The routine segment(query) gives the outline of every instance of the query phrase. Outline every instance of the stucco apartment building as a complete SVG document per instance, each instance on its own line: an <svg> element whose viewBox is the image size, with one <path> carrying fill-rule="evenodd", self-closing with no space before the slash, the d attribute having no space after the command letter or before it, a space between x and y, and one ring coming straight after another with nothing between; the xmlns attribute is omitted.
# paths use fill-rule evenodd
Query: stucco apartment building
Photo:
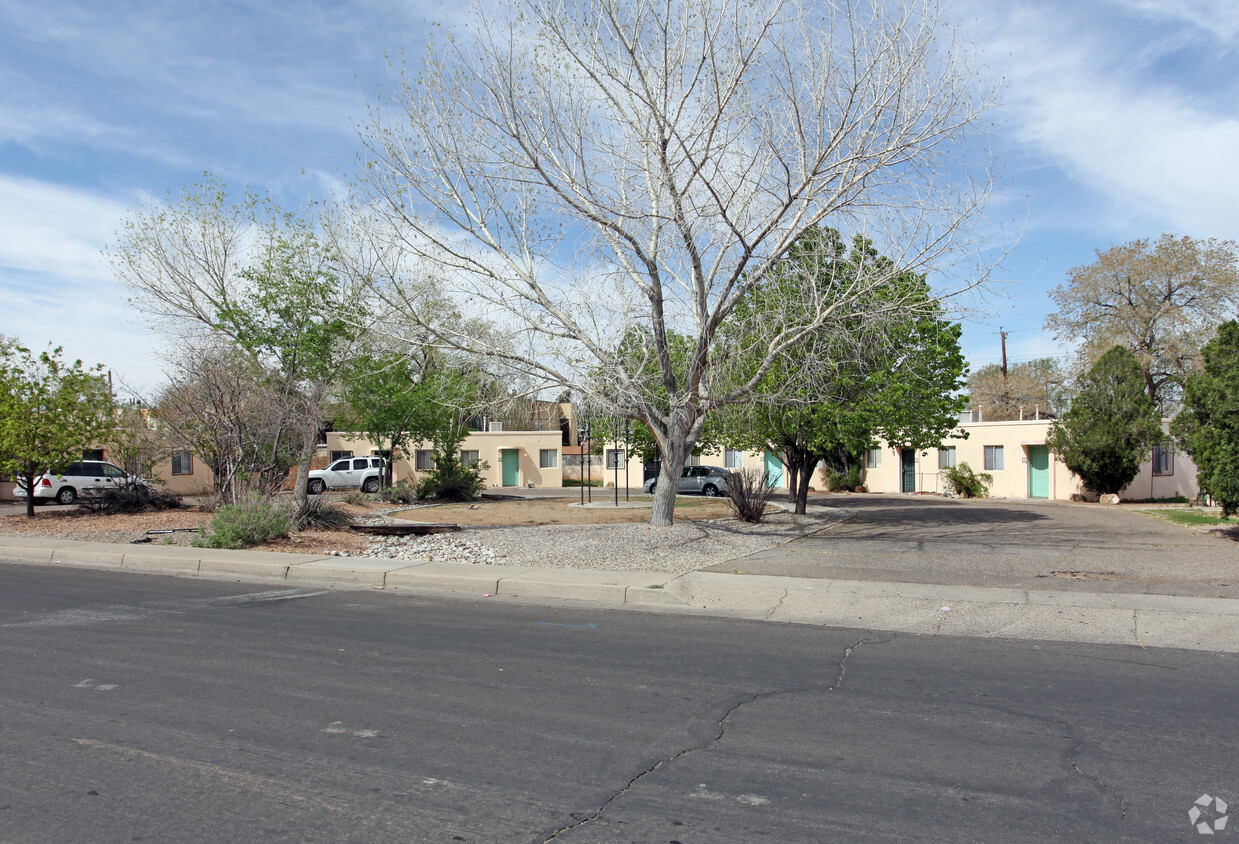
<svg viewBox="0 0 1239 844"><path fill-rule="evenodd" d="M994 477L990 492L993 497L1068 500L1076 496L1090 497L1078 478L1044 445L1052 421L1047 419L996 422L972 421L965 413L957 435L944 440L939 448L918 450L883 445L867 452L864 469L865 484L870 492L943 492L942 469L964 463L975 471L989 473ZM1120 494L1120 498L1143 500L1182 496L1190 499L1198 495L1197 468L1187 455L1168 448L1155 448L1143 463L1135 480Z"/></svg>

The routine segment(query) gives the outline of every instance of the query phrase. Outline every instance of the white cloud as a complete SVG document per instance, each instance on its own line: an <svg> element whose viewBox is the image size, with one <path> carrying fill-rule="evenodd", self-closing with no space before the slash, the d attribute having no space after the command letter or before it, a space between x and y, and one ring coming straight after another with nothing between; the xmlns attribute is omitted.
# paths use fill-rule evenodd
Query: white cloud
<svg viewBox="0 0 1239 844"><path fill-rule="evenodd" d="M49 344L63 346L68 359L80 358L91 364L99 362L114 369L118 377L144 388L161 381L159 363L151 358L151 338L137 325L123 289L114 280L99 250L113 238L128 208L122 200L88 191L0 174L0 297L0 333L19 338L32 347L41 348Z"/></svg>
<svg viewBox="0 0 1239 844"><path fill-rule="evenodd" d="M1239 6L1232 0L1109 0L1113 5L1144 14L1159 21L1186 22L1223 42L1228 41L1239 34Z"/></svg>
<svg viewBox="0 0 1239 844"><path fill-rule="evenodd" d="M980 36L992 63L1007 55L1005 99L1010 132L1036 164L1050 164L1093 191L1101 206L1083 210L1105 229L1123 238L1170 230L1198 235L1231 236L1239 229L1239 169L1234 162L1234 151L1239 148L1239 109L1230 97L1217 97L1226 107L1211 104L1209 80L1196 78L1191 89L1175 83L1170 74L1156 72L1157 61L1193 38L1184 28L1206 26L1209 33L1221 38L1239 24L1239 14L1231 4L1171 3L1166 0L1124 0L1118 8L1158 15L1157 28L1132 18L1098 21L1076 6L1039 3L970 7L979 16ZM1047 194L1033 216L1045 215L1061 197ZM1215 84L1228 87L1233 81L1226 77Z"/></svg>

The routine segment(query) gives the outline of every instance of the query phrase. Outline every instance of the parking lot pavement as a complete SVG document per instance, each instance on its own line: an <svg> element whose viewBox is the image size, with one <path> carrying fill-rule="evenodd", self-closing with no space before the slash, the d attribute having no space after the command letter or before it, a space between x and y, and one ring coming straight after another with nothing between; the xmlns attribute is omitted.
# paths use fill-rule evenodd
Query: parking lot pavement
<svg viewBox="0 0 1239 844"><path fill-rule="evenodd" d="M1175 524L1130 509L1065 503L946 499L926 496L837 495L816 497L816 504L843 508L856 514L849 521L790 544L719 564L706 570L791 577L971 585L1045 589L1135 592L1239 598L1239 542Z"/></svg>

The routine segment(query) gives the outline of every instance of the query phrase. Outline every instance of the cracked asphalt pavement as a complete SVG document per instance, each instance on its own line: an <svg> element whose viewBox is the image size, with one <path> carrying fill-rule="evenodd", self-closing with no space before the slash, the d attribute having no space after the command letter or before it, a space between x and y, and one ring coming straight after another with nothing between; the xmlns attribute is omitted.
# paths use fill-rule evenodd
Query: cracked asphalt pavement
<svg viewBox="0 0 1239 844"><path fill-rule="evenodd" d="M0 672L0 841L251 841L602 842L1197 840L1187 812L1205 792L1239 806L1239 673L1234 655L1128 647L934 637L553 605L527 606L290 589L87 571L65 573L15 565L0 568L0 641L7 671Z"/></svg>

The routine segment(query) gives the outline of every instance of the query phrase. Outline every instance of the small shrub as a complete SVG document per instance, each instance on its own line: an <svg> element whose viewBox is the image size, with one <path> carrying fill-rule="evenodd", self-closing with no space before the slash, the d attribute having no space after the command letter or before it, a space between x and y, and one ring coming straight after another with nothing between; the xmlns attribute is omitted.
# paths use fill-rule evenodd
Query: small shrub
<svg viewBox="0 0 1239 844"><path fill-rule="evenodd" d="M834 469L828 469L827 480L830 491L835 492L845 491L854 492L862 485L860 467L856 465L850 465L846 472L841 472Z"/></svg>
<svg viewBox="0 0 1239 844"><path fill-rule="evenodd" d="M974 472L966 462L961 462L955 467L949 467L940 471L948 488L956 495L963 498L981 498L988 497L989 492L988 488L992 485L993 475L984 472L978 473Z"/></svg>
<svg viewBox="0 0 1239 844"><path fill-rule="evenodd" d="M776 493L776 488L767 484L766 472L760 467L752 466L747 468L730 471L727 477L726 494L733 515L741 521L754 524L760 523L764 518L766 506Z"/></svg>
<svg viewBox="0 0 1239 844"><path fill-rule="evenodd" d="M360 491L353 491L345 495L344 502L356 506L363 506L369 503L372 499L371 495Z"/></svg>
<svg viewBox="0 0 1239 844"><path fill-rule="evenodd" d="M476 500L485 486L481 471L485 464L475 466L462 464L457 453L440 453L436 451L434 458L435 462L435 469L418 483L416 490L416 497L421 500L432 499L442 501L459 502Z"/></svg>
<svg viewBox="0 0 1239 844"><path fill-rule="evenodd" d="M235 549L246 548L285 536L290 532L292 522L289 513L262 496L256 494L236 504L219 507L210 523L210 531L203 529L202 536L193 543L200 547Z"/></svg>
<svg viewBox="0 0 1239 844"><path fill-rule="evenodd" d="M297 531L306 530L336 530L345 528L352 523L352 517L337 505L330 503L317 496L308 499L306 504L292 511L290 517L292 529Z"/></svg>
<svg viewBox="0 0 1239 844"><path fill-rule="evenodd" d="M402 480L393 485L381 490L377 495L378 499L386 503L395 504L408 504L417 500L417 491L407 480Z"/></svg>

